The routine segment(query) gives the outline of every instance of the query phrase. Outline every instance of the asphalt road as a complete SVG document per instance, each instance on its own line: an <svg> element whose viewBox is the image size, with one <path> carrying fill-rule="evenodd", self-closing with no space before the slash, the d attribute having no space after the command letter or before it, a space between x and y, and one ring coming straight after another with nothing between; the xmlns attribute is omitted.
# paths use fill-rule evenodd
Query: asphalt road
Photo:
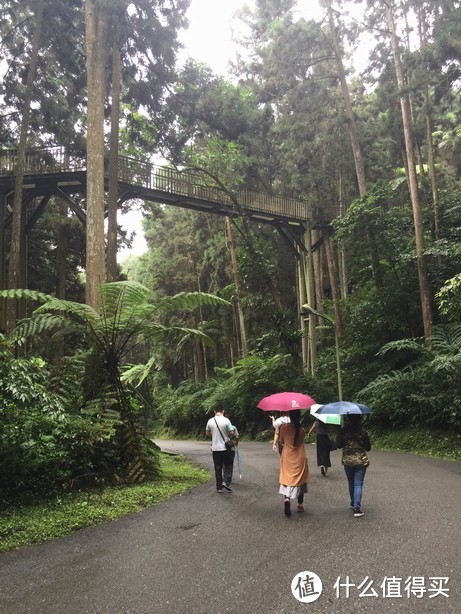
<svg viewBox="0 0 461 614"><path fill-rule="evenodd" d="M234 492L217 495L213 480L164 503L104 525L81 531L56 541L0 555L0 614L87 614L100 613L123 614L218 614L228 612L243 614L339 613L343 614L399 612L447 614L461 611L461 488L461 464L396 453L371 451L363 499L364 518L355 519L350 513L346 479L340 463L340 452L331 453L333 466L327 478L320 477L315 461L315 446L306 445L313 477L306 498L306 511L285 518L278 489L278 456L273 453L270 443L240 443L241 479L235 463ZM212 461L208 442L158 441L164 450L183 454L211 471ZM312 599L319 588L307 571L318 575L324 589L316 600L306 604L297 600L290 589L295 576L301 580L295 593L305 599Z"/></svg>

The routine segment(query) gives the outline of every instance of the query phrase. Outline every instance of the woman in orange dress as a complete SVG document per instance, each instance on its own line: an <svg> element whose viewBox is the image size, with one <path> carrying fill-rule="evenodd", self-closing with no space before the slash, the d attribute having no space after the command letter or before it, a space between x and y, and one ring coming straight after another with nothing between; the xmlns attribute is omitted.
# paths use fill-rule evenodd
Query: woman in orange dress
<svg viewBox="0 0 461 614"><path fill-rule="evenodd" d="M280 459L280 475L279 479L280 485L279 493L284 496L284 512L286 516L291 516L291 500L297 499L297 510L300 512L304 511L304 495L307 491L307 484L310 480L310 473L304 444L305 430L301 425L300 421L301 417L299 410L289 411L290 422L284 425L280 429L280 441L283 447Z"/></svg>

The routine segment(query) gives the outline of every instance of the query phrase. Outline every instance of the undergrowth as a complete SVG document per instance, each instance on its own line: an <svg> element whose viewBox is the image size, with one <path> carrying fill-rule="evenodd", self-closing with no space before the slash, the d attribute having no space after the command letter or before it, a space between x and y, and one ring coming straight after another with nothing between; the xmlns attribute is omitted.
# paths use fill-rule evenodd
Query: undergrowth
<svg viewBox="0 0 461 614"><path fill-rule="evenodd" d="M366 427L370 435L373 447L379 449L409 453L455 461L461 461L461 434L452 432L421 429L404 429L392 431L384 431L374 428L370 428Z"/></svg>

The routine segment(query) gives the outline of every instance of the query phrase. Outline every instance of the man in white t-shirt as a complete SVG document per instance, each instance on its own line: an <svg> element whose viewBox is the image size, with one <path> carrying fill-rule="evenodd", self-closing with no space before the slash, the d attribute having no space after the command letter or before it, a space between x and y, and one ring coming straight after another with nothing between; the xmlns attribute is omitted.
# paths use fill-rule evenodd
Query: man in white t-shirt
<svg viewBox="0 0 461 614"><path fill-rule="evenodd" d="M222 493L223 488L229 492L233 492L229 482L223 482L223 471L226 476L232 475L234 455L226 448L225 441L234 437L234 428L228 418L224 417L224 409L219 405L214 412L215 416L207 421L205 432L206 436L212 439L212 443L211 447L215 471L216 483L216 488L218 493Z"/></svg>

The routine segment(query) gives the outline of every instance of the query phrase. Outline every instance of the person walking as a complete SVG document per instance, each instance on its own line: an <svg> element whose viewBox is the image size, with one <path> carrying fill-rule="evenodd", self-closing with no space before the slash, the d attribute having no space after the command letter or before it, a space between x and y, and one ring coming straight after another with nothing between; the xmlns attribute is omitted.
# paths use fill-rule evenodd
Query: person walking
<svg viewBox="0 0 461 614"><path fill-rule="evenodd" d="M228 462L223 465L223 488L229 492L232 492L231 484L233 476L233 470L235 459L237 453L238 443L240 439L240 435L236 425L231 423L233 433L229 438L234 442L234 446L228 449L229 457Z"/></svg>
<svg viewBox="0 0 461 614"><path fill-rule="evenodd" d="M338 448L343 448L342 457L342 462L347 477L350 497L350 506L354 513L354 517L362 517L364 513L361 508L364 479L368 467L370 462L366 453L372 449L368 433L363 429L360 414L348 414L346 425L339 431L336 441Z"/></svg>
<svg viewBox="0 0 461 614"><path fill-rule="evenodd" d="M215 472L216 486L217 493L222 494L223 487L227 492L232 492L231 484L233 469L233 464L235 453L232 455L226 445L226 441L230 441L234 435L234 428L228 418L224 417L224 409L219 404L214 411L214 417L209 419L206 425L205 431L205 435L212 439L211 448Z"/></svg>
<svg viewBox="0 0 461 614"><path fill-rule="evenodd" d="M327 425L316 419L309 431L308 434L309 437L314 430L316 431L316 443L317 465L320 468L322 476L327 477L328 468L331 467L330 452L331 450L329 433Z"/></svg>
<svg viewBox="0 0 461 614"><path fill-rule="evenodd" d="M304 494L307 493L307 485L310 480L310 475L307 457L304 444L305 430L301 425L301 417L300 410L294 410L289 412L290 422L281 427L279 436L282 447L282 451L280 457L279 494L283 495L284 499L284 512L287 517L291 516L291 500L297 499L297 508L298 512L304 512Z"/></svg>
<svg viewBox="0 0 461 614"><path fill-rule="evenodd" d="M280 428L285 424L289 423L290 419L287 412L281 412L280 416L276 419L271 415L272 423L274 429L273 450L276 454L278 451L281 455L282 448L279 440Z"/></svg>

